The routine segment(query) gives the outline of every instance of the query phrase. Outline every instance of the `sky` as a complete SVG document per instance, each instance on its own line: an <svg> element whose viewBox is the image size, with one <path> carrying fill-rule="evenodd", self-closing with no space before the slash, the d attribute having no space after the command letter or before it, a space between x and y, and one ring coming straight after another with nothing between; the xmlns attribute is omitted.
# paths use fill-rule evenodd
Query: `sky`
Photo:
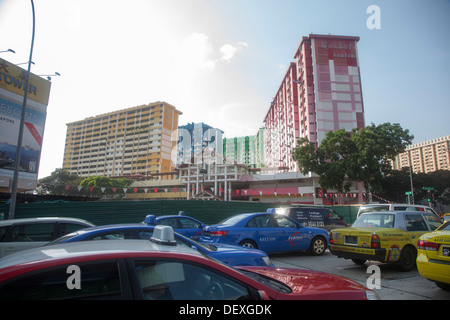
<svg viewBox="0 0 450 320"><path fill-rule="evenodd" d="M49 75L57 72L62 76L53 76L42 148L39 178L47 177L56 169L62 167L67 123L110 112L159 101L170 103L183 113L179 120L179 125L195 122L202 122L225 131L225 137L254 135L260 127L298 46L302 37L311 33L359 36L358 50L366 124L398 123L415 136L414 143L450 135L450 40L450 0L173 0L35 0L36 29L31 72L40 75ZM15 64L27 62L30 50L32 23L31 0L0 0L0 51L12 48L16 53L0 53L0 57ZM373 5L377 6L378 11L367 10Z"/></svg>

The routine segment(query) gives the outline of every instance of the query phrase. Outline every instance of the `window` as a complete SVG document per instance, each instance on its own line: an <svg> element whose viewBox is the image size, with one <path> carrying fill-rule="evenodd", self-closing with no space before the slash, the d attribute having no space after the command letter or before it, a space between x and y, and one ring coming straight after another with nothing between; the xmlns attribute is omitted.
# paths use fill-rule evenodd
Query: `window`
<svg viewBox="0 0 450 320"><path fill-rule="evenodd" d="M14 225L9 231L5 238L4 242L30 242L35 241L48 242L54 239L56 235L54 234L55 228L55 223L37 223L35 224L26 224Z"/></svg>
<svg viewBox="0 0 450 320"><path fill-rule="evenodd" d="M244 285L219 274L203 266L197 265L182 261L153 261L136 261L135 264L136 275L142 290L143 296L145 300L224 300L251 299L250 291Z"/></svg>
<svg viewBox="0 0 450 320"><path fill-rule="evenodd" d="M87 227L86 225L82 225L74 223L59 223L60 233L62 235L69 233L71 233Z"/></svg>
<svg viewBox="0 0 450 320"><path fill-rule="evenodd" d="M424 216L428 223L432 231L438 228L443 223L433 214L429 214L431 215L424 215Z"/></svg>
<svg viewBox="0 0 450 320"><path fill-rule="evenodd" d="M69 289L68 282L70 283L73 272L67 272L69 265L59 266L55 268L44 269L11 282L6 283L0 287L0 299L17 300L34 300L57 299L121 299L122 297L119 275L119 266L117 262L108 262L110 263L90 264L79 265L80 269L80 289Z"/></svg>
<svg viewBox="0 0 450 320"><path fill-rule="evenodd" d="M168 219L163 219L159 221L158 222L159 225L169 226L175 229L176 229L180 228L178 226L177 218L166 218Z"/></svg>
<svg viewBox="0 0 450 320"><path fill-rule="evenodd" d="M278 227L287 228L297 228L297 224L293 222L293 221L282 215L275 215L275 220L277 221Z"/></svg>
<svg viewBox="0 0 450 320"><path fill-rule="evenodd" d="M362 215L353 223L352 227L372 227L379 228L377 227L390 228L394 228L395 220L395 216L392 214L383 214L379 213L381 214L366 214Z"/></svg>
<svg viewBox="0 0 450 320"><path fill-rule="evenodd" d="M202 228L201 224L191 219L185 218L180 218L179 221L180 224L183 229L201 228Z"/></svg>
<svg viewBox="0 0 450 320"><path fill-rule="evenodd" d="M265 228L269 228L274 227L273 222L271 218L271 216L265 215L259 215L250 220L247 225L248 227Z"/></svg>
<svg viewBox="0 0 450 320"><path fill-rule="evenodd" d="M426 224L421 214L412 214L410 215L405 215L405 222L407 230L408 231L428 231L427 225Z"/></svg>

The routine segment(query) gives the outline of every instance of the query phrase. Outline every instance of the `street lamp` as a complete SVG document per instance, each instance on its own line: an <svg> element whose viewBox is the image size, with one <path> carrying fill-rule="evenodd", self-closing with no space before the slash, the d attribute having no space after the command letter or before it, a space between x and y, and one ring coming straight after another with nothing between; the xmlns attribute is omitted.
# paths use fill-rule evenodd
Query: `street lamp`
<svg viewBox="0 0 450 320"><path fill-rule="evenodd" d="M23 137L23 130L25 118L28 90L24 90L24 95L19 129L17 147L16 154L14 171L12 184L11 197L9 212L9 219L14 219L15 211L17 196L17 190L19 174L22 143ZM33 0L30 0L32 8L32 36L30 49L30 53L28 62L28 66L26 78L26 82L24 88L28 88L29 86L31 63L32 65L32 58L34 42L35 32L35 13L34 4Z"/></svg>
<svg viewBox="0 0 450 320"><path fill-rule="evenodd" d="M15 51L11 49L7 49L7 50L0 51L0 53L10 52L15 54Z"/></svg>
<svg viewBox="0 0 450 320"><path fill-rule="evenodd" d="M57 72L53 72L55 73L51 75L38 75L42 77L46 76L49 81L51 81L51 77L56 76L61 76L61 74Z"/></svg>

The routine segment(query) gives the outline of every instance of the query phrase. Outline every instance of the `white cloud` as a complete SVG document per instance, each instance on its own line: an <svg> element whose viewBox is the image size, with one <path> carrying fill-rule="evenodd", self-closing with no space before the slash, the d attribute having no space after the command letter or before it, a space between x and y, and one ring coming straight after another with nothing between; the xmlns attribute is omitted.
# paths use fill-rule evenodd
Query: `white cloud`
<svg viewBox="0 0 450 320"><path fill-rule="evenodd" d="M229 62L232 60L236 53L242 50L246 47L248 47L248 44L245 42L239 42L237 47L236 45L236 47L230 44L226 44L221 47L220 50L220 51L222 54L221 60L223 60Z"/></svg>
<svg viewBox="0 0 450 320"><path fill-rule="evenodd" d="M216 63L211 57L214 52L213 46L209 39L207 35L200 33L195 32L191 34L183 41L180 52L182 56L183 60L195 67L198 67L202 69L213 70L215 67Z"/></svg>

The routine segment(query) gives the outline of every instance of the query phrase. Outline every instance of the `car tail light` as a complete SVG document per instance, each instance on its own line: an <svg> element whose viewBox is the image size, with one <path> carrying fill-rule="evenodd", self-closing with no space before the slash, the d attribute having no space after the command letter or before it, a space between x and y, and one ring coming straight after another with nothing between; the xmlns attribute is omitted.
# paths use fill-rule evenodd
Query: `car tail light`
<svg viewBox="0 0 450 320"><path fill-rule="evenodd" d="M421 240L419 240L418 243L418 248L423 250L434 251L438 251L440 244L432 242Z"/></svg>
<svg viewBox="0 0 450 320"><path fill-rule="evenodd" d="M330 231L329 234L329 243L332 244L333 244L332 231Z"/></svg>
<svg viewBox="0 0 450 320"><path fill-rule="evenodd" d="M210 236L215 237L225 237L227 235L228 231L211 231L210 234Z"/></svg>
<svg viewBox="0 0 450 320"><path fill-rule="evenodd" d="M371 248L373 248L377 249L381 248L381 242L380 238L377 234L373 233L371 239Z"/></svg>

